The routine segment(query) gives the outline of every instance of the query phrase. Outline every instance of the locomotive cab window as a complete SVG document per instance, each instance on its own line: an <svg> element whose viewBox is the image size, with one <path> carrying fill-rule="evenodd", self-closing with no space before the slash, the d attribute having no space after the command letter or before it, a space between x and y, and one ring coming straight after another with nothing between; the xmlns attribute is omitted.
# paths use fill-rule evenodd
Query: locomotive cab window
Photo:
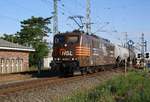
<svg viewBox="0 0 150 102"><path fill-rule="evenodd" d="M60 36L55 36L54 41L55 44L61 44L66 43L73 44L78 42L79 41L79 37L77 36L66 36L58 35Z"/></svg>
<svg viewBox="0 0 150 102"><path fill-rule="evenodd" d="M64 43L65 39L64 41L64 36L55 36L54 41L55 44L62 43Z"/></svg>
<svg viewBox="0 0 150 102"><path fill-rule="evenodd" d="M78 36L67 36L66 39L66 43L68 43L73 44L78 42L79 38Z"/></svg>

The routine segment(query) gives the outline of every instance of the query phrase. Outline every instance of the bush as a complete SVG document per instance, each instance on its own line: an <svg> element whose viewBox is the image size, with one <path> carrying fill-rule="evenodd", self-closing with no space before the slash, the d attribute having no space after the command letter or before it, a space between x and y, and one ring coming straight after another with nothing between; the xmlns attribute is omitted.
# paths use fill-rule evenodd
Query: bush
<svg viewBox="0 0 150 102"><path fill-rule="evenodd" d="M122 75L118 77L114 78L113 79L108 81L102 85L98 86L95 88L86 92L80 92L77 94L64 100L64 102L150 102L150 75L148 73L142 72L129 72L126 77Z"/></svg>

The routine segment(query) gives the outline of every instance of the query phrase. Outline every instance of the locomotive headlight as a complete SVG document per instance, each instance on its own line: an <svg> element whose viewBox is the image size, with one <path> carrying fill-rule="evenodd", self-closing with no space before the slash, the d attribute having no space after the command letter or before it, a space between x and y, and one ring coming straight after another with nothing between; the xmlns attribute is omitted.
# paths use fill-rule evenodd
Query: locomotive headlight
<svg viewBox="0 0 150 102"><path fill-rule="evenodd" d="M59 61L61 59L59 58L55 58L53 59Z"/></svg>
<svg viewBox="0 0 150 102"><path fill-rule="evenodd" d="M73 58L70 60L77 60L77 58Z"/></svg>
<svg viewBox="0 0 150 102"><path fill-rule="evenodd" d="M64 44L65 47L67 47L67 44Z"/></svg>

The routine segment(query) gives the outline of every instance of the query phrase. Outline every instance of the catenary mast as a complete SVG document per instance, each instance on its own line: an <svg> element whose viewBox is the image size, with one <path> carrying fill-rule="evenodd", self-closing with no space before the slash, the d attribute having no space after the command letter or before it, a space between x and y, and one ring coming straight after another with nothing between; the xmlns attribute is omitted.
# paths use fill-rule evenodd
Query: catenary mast
<svg viewBox="0 0 150 102"><path fill-rule="evenodd" d="M90 8L91 10L90 0L86 0L86 33L90 34L91 32L91 18L90 17L91 12Z"/></svg>
<svg viewBox="0 0 150 102"><path fill-rule="evenodd" d="M56 35L58 32L58 3L57 5L58 1L59 0L54 0L53 3L54 1L54 6L53 19L53 35Z"/></svg>

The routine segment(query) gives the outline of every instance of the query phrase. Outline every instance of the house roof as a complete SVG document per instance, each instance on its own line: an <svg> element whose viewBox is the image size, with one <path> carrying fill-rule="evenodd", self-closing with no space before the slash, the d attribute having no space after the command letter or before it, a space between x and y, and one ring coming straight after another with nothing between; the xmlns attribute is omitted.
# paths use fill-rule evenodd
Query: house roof
<svg viewBox="0 0 150 102"><path fill-rule="evenodd" d="M9 50L22 51L36 51L32 48L24 46L14 43L6 41L7 40L0 39L0 50Z"/></svg>

